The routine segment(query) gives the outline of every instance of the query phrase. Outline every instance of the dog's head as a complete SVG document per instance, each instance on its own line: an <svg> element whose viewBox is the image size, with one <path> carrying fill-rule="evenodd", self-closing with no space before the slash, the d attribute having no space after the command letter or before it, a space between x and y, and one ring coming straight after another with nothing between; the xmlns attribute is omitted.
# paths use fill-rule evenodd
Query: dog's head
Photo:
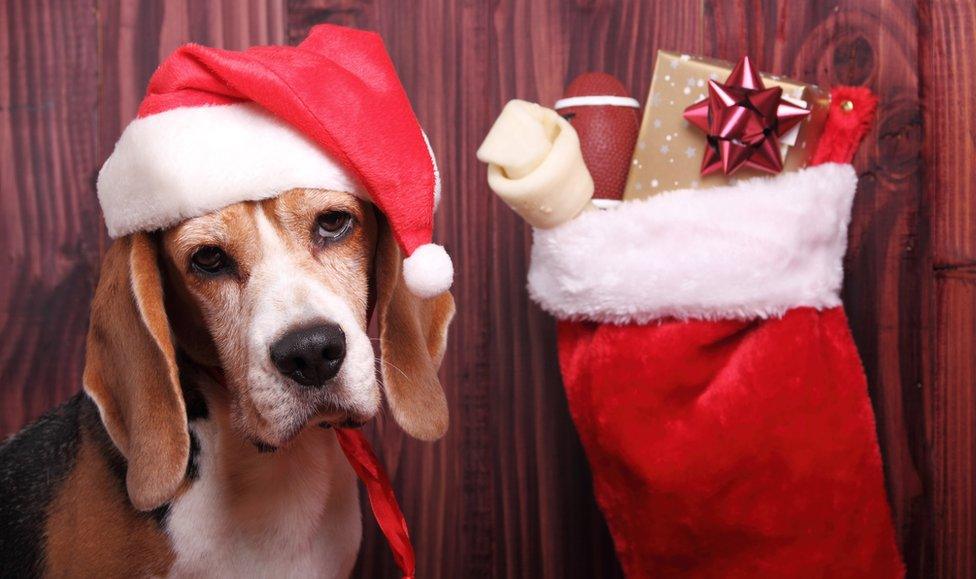
<svg viewBox="0 0 976 579"><path fill-rule="evenodd" d="M402 276L400 251L385 221L369 204L343 192L297 189L267 201L242 203L187 221L157 234L135 233L117 241L107 253L92 308L84 380L85 390L96 401L108 432L128 461L127 487L134 506L150 510L172 497L182 480L189 452L186 412L177 364L177 351L200 367L220 368L234 425L245 439L262 446L283 446L308 425L362 423L378 412L380 398L373 347L367 334L368 312L374 296L380 334L381 370L386 397L394 418L411 436L435 440L447 430L447 404L437 374L454 305L449 293L424 301L407 291Z"/></svg>

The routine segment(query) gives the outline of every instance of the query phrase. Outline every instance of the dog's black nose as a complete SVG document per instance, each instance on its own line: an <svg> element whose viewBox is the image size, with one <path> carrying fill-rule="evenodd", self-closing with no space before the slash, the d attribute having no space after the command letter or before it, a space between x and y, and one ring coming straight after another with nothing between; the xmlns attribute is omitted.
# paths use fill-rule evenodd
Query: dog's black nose
<svg viewBox="0 0 976 579"><path fill-rule="evenodd" d="M272 345L270 349L270 357L278 371L285 376L304 386L317 388L321 387L338 373L346 352L344 332L337 324L324 324L290 331Z"/></svg>

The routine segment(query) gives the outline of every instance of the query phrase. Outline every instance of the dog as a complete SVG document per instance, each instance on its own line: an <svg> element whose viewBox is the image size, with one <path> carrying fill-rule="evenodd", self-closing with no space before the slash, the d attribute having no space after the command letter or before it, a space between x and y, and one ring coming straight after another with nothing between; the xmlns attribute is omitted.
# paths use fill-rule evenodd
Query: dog
<svg viewBox="0 0 976 579"><path fill-rule="evenodd" d="M55 576L345 577L351 573L361 541L361 520L356 477L339 448L332 427L355 427L371 419L380 409L381 395L373 346L367 331L371 309L377 310L382 387L393 418L409 433L421 439L437 439L448 427L447 405L437 374L455 305L449 292L424 301L405 290L399 250L385 219L370 203L343 192L297 188L270 200L239 203L155 233L134 233L118 239L107 251L92 305L82 392L9 439L0 449L0 575L6 577Z"/></svg>

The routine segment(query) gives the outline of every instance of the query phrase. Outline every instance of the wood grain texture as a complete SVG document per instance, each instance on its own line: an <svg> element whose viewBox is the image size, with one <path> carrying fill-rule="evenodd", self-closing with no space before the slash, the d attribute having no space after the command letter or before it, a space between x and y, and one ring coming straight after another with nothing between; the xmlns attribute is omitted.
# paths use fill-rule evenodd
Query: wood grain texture
<svg viewBox="0 0 976 579"><path fill-rule="evenodd" d="M919 411L921 429L915 434L925 452L925 518L930 532L920 538L923 548L917 568L937 577L976 577L976 369L976 221L976 175L972 169L976 151L976 68L971 61L976 39L976 7L972 2L934 1L920 6L920 55L925 135L922 154L925 164L923 220L929 224L925 260L925 297L922 317L926 330L923 335L921 395L924 411Z"/></svg>
<svg viewBox="0 0 976 579"><path fill-rule="evenodd" d="M103 227L92 185L98 163L97 126L92 114L98 103L98 75L94 2L51 3L41 2L12 2L1 5L0 46L5 61L0 70L0 176L0 337L0 383L2 390L0 429L6 435L79 388L88 306L100 263L99 242Z"/></svg>
<svg viewBox="0 0 976 579"><path fill-rule="evenodd" d="M841 84L866 85L880 96L879 117L854 162L861 179L853 211L845 270L844 302L868 378L886 470L886 481L895 522L912 574L921 573L919 548L926 532L919 499L922 492L917 463L926 460L918 438L910 439L909 431L921 432L921 326L923 262L917 239L927 231L927 224L918 218L921 209L922 127L917 47L918 22L913 2L894 0L849 1L835 0L820 2L763 2L761 6L746 2L706 2L706 20L714 25L706 30L708 53L730 59L745 52L755 56L759 68L828 86Z"/></svg>
<svg viewBox="0 0 976 579"><path fill-rule="evenodd" d="M438 157L446 192L437 219L437 237L456 258L458 315L442 374L452 413L451 434L433 445L409 440L383 415L367 429L393 478L416 543L420 577L619 577L609 536L593 501L586 462L570 422L556 365L554 322L528 301L524 288L531 232L489 193L474 152L504 102L515 97L551 104L575 75L593 69L613 73L643 100L657 48L735 59L748 52L762 69L824 84L866 84L882 97L879 121L854 162L862 179L851 226L844 299L870 383L893 512L911 577L975 577L976 573L976 179L971 166L976 154L976 8L964 0L561 0L242 0L0 0L0 354L0 435L11 432L78 389L88 305L106 240L94 193L94 176L126 123L133 117L150 75L163 57L188 41L235 49L266 43L298 43L315 23L328 22L377 30L382 34ZM357 577L396 577L395 566L369 513Z"/></svg>

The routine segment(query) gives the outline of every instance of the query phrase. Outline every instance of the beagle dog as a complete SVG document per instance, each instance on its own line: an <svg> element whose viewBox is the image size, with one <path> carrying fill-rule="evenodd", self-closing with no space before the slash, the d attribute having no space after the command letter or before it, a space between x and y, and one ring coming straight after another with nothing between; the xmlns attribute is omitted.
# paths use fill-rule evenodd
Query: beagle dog
<svg viewBox="0 0 976 579"><path fill-rule="evenodd" d="M392 416L411 435L425 440L440 437L448 427L447 405L437 375L455 305L449 293L423 301L404 289L399 250L383 216L370 204L346 193L298 188L266 201L239 203L156 233L135 233L117 240L107 251L92 307L82 391L5 442L0 451L0 577L109 577L345 577L352 571L362 536L357 481L330 426L358 427L378 412L381 396L373 345L366 331L374 303L377 316L382 384Z"/></svg>

